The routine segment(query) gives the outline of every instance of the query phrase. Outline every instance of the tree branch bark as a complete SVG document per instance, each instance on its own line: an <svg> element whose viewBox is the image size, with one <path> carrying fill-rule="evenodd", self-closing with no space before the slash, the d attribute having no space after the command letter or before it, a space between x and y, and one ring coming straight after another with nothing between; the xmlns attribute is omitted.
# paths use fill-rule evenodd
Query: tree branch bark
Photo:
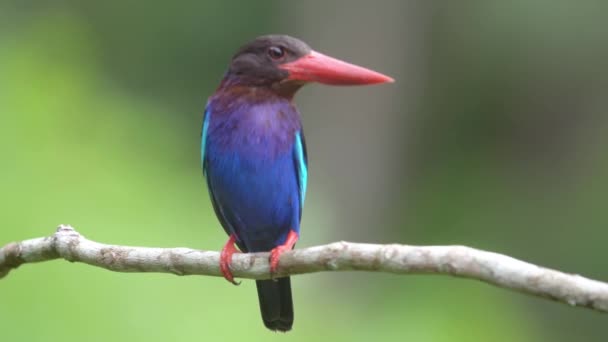
<svg viewBox="0 0 608 342"><path fill-rule="evenodd" d="M608 313L608 284L586 278L541 267L503 255L462 246L428 246L386 245L340 242L326 245L295 250L282 254L276 277L326 271L373 271L400 274L443 274L479 280L490 284L557 301L571 305L585 307ZM170 273L178 275L198 275L221 276L219 268L219 252L202 251L185 248L156 248L123 246L102 244L86 239L70 226L61 225L52 236L10 243L0 249L0 280L12 270L23 264L62 259L72 262L80 262L118 272L147 272ZM268 259L269 253L234 254L231 270L236 277L254 279L270 279Z"/></svg>

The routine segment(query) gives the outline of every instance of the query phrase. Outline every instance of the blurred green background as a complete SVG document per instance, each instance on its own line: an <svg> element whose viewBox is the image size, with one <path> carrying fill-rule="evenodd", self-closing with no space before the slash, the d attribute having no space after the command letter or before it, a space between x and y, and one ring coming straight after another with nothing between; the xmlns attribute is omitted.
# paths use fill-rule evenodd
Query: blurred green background
<svg viewBox="0 0 608 342"><path fill-rule="evenodd" d="M608 1L379 1L240 2L224 1L0 1L0 197L1 211L0 246L14 240L50 235L59 223L73 224L86 237L107 243L220 250L226 238L213 213L199 166L199 139L203 107L219 81L232 53L243 43L262 33L286 33L302 38L317 50L395 76L397 84L355 88L306 87L297 98L306 128L310 162L310 186L299 248L339 240L420 244L462 244L503 253L546 266L607 281L608 157L604 150L608 140ZM385 340L418 341L605 341L607 316L588 310L573 308L472 281L440 276L401 276L365 273L327 273L299 276L292 279L296 312L295 330L287 335L270 334L261 325L253 281L234 287L217 277L175 277L167 274L119 274L79 264L60 261L24 266L0 281L0 336L3 341L271 340L275 339L352 341Z"/></svg>

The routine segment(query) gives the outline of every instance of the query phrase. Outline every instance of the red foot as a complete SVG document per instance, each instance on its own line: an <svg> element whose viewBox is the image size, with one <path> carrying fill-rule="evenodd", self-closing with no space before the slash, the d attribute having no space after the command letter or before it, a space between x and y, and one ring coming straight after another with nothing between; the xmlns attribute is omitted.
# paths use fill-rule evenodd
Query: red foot
<svg viewBox="0 0 608 342"><path fill-rule="evenodd" d="M233 254L239 252L234 245L236 240L236 236L232 233L222 250L220 256L220 269L225 279L235 285L239 285L240 283L235 281L231 271L230 266L232 259Z"/></svg>
<svg viewBox="0 0 608 342"><path fill-rule="evenodd" d="M290 230L284 244L278 246L271 250L270 259L270 273L272 274L276 273L278 267L280 256L283 253L292 249L299 238L298 234L294 230Z"/></svg>

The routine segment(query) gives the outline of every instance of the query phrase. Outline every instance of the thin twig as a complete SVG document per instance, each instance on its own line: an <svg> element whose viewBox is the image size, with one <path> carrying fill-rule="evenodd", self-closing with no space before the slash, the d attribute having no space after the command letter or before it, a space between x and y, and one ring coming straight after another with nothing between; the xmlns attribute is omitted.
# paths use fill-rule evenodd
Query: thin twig
<svg viewBox="0 0 608 342"><path fill-rule="evenodd" d="M568 274L538 266L503 255L462 246L429 246L387 245L338 242L331 244L295 250L282 254L276 277L326 271L373 271L400 274L444 274L479 280L495 285L577 306L608 312L608 284L576 275ZM53 236L12 243L0 248L0 280L12 270L23 264L59 259L84 263L117 272L147 272L170 273L181 275L197 275L220 276L218 252L196 250L185 248L160 248L134 247L103 244L88 240L69 226L61 225ZM236 277L254 279L270 279L268 253L234 254L231 270Z"/></svg>

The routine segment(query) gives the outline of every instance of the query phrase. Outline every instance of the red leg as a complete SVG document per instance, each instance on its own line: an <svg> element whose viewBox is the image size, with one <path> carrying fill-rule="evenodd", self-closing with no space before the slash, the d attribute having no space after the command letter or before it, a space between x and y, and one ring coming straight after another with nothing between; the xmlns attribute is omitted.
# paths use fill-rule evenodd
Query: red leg
<svg viewBox="0 0 608 342"><path fill-rule="evenodd" d="M236 236L232 233L222 250L220 256L220 269L225 279L235 285L239 285L241 283L235 282L234 278L230 269L230 265L232 260L232 255L237 252L239 252L235 247Z"/></svg>
<svg viewBox="0 0 608 342"><path fill-rule="evenodd" d="M292 249L299 238L298 234L294 230L290 230L284 244L278 246L271 250L270 259L270 273L273 274L275 273L278 267L280 256L283 253Z"/></svg>

